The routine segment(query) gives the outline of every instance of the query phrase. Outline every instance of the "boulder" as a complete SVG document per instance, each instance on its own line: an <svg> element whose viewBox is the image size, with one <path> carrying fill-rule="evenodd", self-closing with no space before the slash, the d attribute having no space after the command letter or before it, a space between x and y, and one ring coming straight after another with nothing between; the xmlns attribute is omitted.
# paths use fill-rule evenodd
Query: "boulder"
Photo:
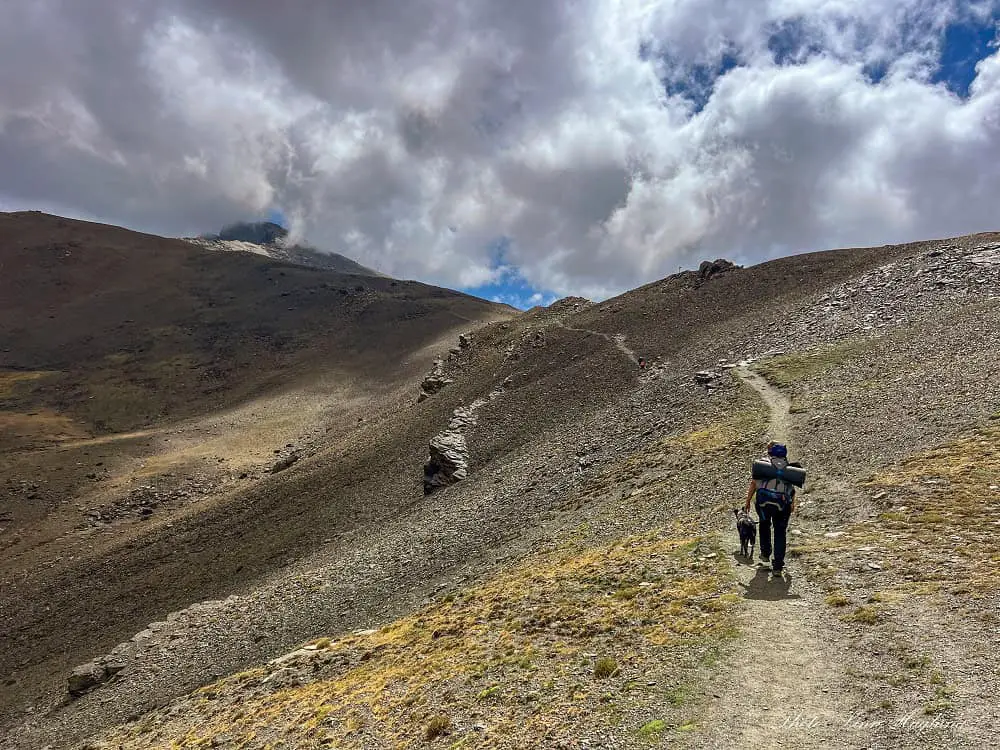
<svg viewBox="0 0 1000 750"><path fill-rule="evenodd" d="M424 400L429 396L438 392L448 385L454 382L445 375L443 368L443 361L437 358L430 373L426 375L421 384L421 394L418 398L418 402Z"/></svg>
<svg viewBox="0 0 1000 750"><path fill-rule="evenodd" d="M704 261L699 265L698 274L699 279L706 280L740 268L726 259L717 259L714 261Z"/></svg>
<svg viewBox="0 0 1000 750"><path fill-rule="evenodd" d="M68 679L68 692L74 696L80 696L102 683L105 679L103 667L94 661L91 661L76 667L72 670Z"/></svg>
<svg viewBox="0 0 1000 750"><path fill-rule="evenodd" d="M424 467L424 488L425 494L429 494L438 488L452 484L466 478L468 471L468 448L464 435L454 430L449 429L435 436L429 443L429 455Z"/></svg>
<svg viewBox="0 0 1000 750"><path fill-rule="evenodd" d="M80 665L72 670L68 679L67 687L68 691L72 696L79 697L109 680L125 668L125 662L111 656L105 656Z"/></svg>
<svg viewBox="0 0 1000 750"><path fill-rule="evenodd" d="M421 390L426 394L430 395L438 392L454 381L439 373L432 373L424 378L421 384Z"/></svg>

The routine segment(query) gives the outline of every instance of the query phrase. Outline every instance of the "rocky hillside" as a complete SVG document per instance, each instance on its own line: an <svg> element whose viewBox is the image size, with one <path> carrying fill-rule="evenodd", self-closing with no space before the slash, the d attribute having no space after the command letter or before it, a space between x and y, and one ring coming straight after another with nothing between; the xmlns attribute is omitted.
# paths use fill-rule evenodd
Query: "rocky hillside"
<svg viewBox="0 0 1000 750"><path fill-rule="evenodd" d="M426 350L425 369L374 415L317 435L310 453L277 473L256 476L132 541L123 525L116 545L79 563L48 562L57 574L15 581L31 602L71 589L83 593L64 620L46 626L41 607L9 606L23 661L7 689L10 744L19 747L483 747L622 748L665 744L704 748L756 746L985 747L997 722L997 662L991 657L997 610L996 547L989 532L997 499L996 419L1000 416L1000 234L907 245L807 254L742 269L717 260L599 304L574 299L467 330ZM737 554L731 509L744 498L749 463L770 436L787 441L809 476L792 529L789 576L779 577ZM65 635L90 620L60 659L40 657L34 634ZM136 575L155 566L160 578Z"/></svg>

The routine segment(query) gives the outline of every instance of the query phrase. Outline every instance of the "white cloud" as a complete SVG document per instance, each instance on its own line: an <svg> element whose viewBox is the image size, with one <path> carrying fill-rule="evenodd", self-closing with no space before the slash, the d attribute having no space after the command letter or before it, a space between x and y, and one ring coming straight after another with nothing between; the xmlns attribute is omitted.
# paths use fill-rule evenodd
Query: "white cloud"
<svg viewBox="0 0 1000 750"><path fill-rule="evenodd" d="M0 34L0 203L21 207L51 207L163 233L203 232L277 206L293 220L293 233L396 275L458 286L496 283L510 271L494 267L493 242L504 235L512 241L505 258L534 287L601 298L708 257L731 256L745 263L796 250L897 241L995 228L995 197L1000 187L1000 57L983 60L965 101L933 81L946 24L964 18L986 21L998 3L919 0L567 0L436 0L344 2L305 0L279 9L264 0L176 0L71 4L42 0L14 5ZM867 75L874 65L886 75L876 84ZM740 64L717 78L723 59Z"/></svg>

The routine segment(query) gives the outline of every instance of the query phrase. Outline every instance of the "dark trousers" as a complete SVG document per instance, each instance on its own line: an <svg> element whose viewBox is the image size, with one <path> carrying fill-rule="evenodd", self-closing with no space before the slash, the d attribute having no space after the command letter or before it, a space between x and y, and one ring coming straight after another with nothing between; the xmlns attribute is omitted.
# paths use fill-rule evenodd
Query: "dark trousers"
<svg viewBox="0 0 1000 750"><path fill-rule="evenodd" d="M759 520L759 546L762 557L772 557L772 567L777 570L783 567L786 550L786 544L787 530L791 513L791 507L781 511L770 505L766 506L756 503L755 507ZM773 549L772 546L772 526L773 528Z"/></svg>

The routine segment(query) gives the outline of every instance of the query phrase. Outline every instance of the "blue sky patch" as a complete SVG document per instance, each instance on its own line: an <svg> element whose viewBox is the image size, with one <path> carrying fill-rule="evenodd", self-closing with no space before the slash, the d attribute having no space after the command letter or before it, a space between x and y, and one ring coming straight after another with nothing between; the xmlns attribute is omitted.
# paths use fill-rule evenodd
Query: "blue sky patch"
<svg viewBox="0 0 1000 750"><path fill-rule="evenodd" d="M880 83L888 73L890 66L888 61L882 60L867 64L863 67L862 72L868 82L874 84Z"/></svg>
<svg viewBox="0 0 1000 750"><path fill-rule="evenodd" d="M267 213L266 221L276 224L284 228L288 228L286 216L284 214L280 209L272 208Z"/></svg>
<svg viewBox="0 0 1000 750"><path fill-rule="evenodd" d="M501 282L472 288L462 288L458 290L467 294L495 302L504 303L521 310L525 310L538 305L547 306L559 298L557 294L536 289L522 279L518 273L515 278L502 280Z"/></svg>
<svg viewBox="0 0 1000 750"><path fill-rule="evenodd" d="M767 45L775 63L782 66L802 63L814 55L821 53L823 48L815 39L811 39L803 18L789 18L773 24L770 29Z"/></svg>
<svg viewBox="0 0 1000 750"><path fill-rule="evenodd" d="M691 102L696 114L702 111L712 96L716 81L730 71L739 66L740 62L736 55L726 51L713 63L701 63L689 65L681 64L667 53L659 55L661 63L668 75L661 77L661 82L667 95L683 97Z"/></svg>
<svg viewBox="0 0 1000 750"><path fill-rule="evenodd" d="M949 25L944 32L939 67L932 80L936 83L943 83L951 91L962 98L967 98L976 73L975 68L979 61L988 57L996 51L997 26L1000 21L1000 11L995 11L989 22L977 24L967 22Z"/></svg>
<svg viewBox="0 0 1000 750"><path fill-rule="evenodd" d="M460 288L459 291L488 300L507 304L519 309L524 310L538 305L547 306L560 297L549 290L540 290L528 283L517 266L508 260L510 245L509 238L501 238L492 246L490 268L498 272L498 280L492 283L475 287Z"/></svg>

